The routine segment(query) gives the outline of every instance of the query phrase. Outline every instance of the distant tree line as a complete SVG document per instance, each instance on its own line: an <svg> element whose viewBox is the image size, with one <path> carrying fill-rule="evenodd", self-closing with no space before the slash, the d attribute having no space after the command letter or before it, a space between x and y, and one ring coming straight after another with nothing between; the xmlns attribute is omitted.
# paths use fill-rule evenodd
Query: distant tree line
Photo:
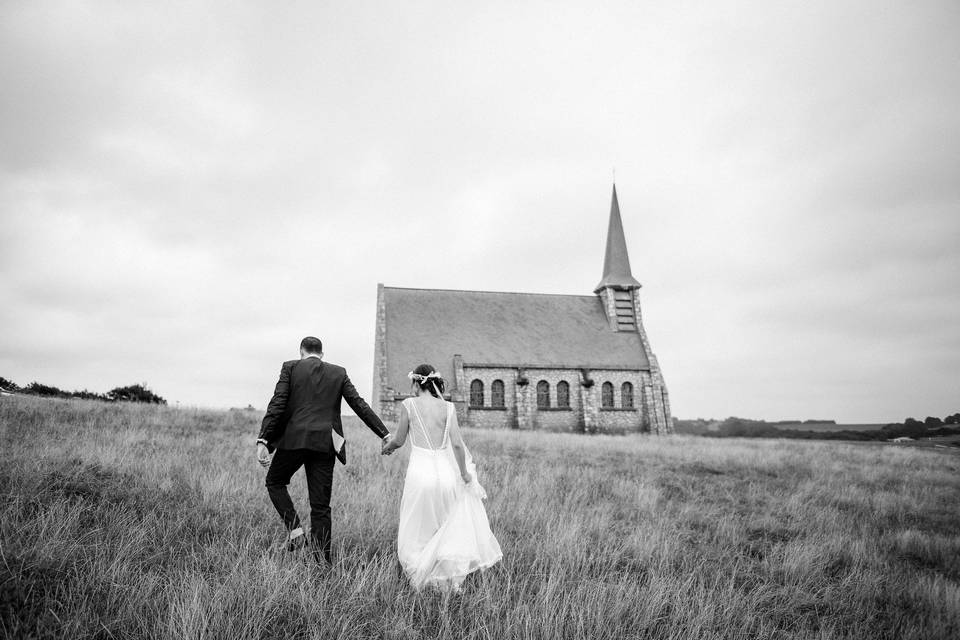
<svg viewBox="0 0 960 640"><path fill-rule="evenodd" d="M915 438L954 435L960 433L960 412L942 418L928 417L922 422L913 418L908 418L902 423L891 423L874 430L855 430L817 431L793 428L784 428L784 425L814 424L813 420L802 423L790 421L773 423L765 421L731 417L721 421L709 420L676 420L677 432L713 437L755 437L836 440L881 441L901 437ZM829 421L816 421L816 423L822 424Z"/></svg>
<svg viewBox="0 0 960 640"><path fill-rule="evenodd" d="M149 389L146 383L117 387L103 394L86 390L78 391L65 391L53 386L32 382L25 387L21 387L12 381L0 376L0 389L10 392L43 397L74 398L97 400L114 402L119 401L148 403L166 405L167 401Z"/></svg>
<svg viewBox="0 0 960 640"><path fill-rule="evenodd" d="M925 424L928 428L933 428L945 425L960 425L960 413L956 413L942 418L929 416L924 419L923 423L913 418L907 418L904 424L909 425Z"/></svg>

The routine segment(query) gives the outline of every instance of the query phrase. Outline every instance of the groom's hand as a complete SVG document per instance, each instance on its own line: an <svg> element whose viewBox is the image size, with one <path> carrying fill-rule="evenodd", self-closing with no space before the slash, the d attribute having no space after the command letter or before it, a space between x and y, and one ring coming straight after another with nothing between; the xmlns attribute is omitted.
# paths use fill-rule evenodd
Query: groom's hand
<svg viewBox="0 0 960 640"><path fill-rule="evenodd" d="M392 441L394 435L388 434L382 439L381 448L381 455L390 455L394 449L389 446Z"/></svg>
<svg viewBox="0 0 960 640"><path fill-rule="evenodd" d="M269 453L266 446L262 443L257 443L257 461L261 466L265 468L269 466L270 462L269 457Z"/></svg>

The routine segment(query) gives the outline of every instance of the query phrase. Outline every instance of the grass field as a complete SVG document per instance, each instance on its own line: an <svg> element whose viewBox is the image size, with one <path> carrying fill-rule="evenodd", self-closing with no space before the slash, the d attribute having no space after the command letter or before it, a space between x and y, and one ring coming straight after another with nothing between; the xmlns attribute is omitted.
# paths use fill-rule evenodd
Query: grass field
<svg viewBox="0 0 960 640"><path fill-rule="evenodd" d="M950 451L808 441L589 436L466 430L489 494L488 511L506 557L500 565L467 583L464 595L449 598L412 592L397 571L393 542L407 453L380 458L375 436L355 424L349 425L350 465L336 469L334 492L335 571L328 575L312 569L302 558L274 551L283 531L263 488L264 471L255 464L253 445L259 414L11 397L0 400L3 461L0 467L0 631L5 637L106 638L960 638L960 456ZM291 490L305 514L305 487L300 473Z"/></svg>

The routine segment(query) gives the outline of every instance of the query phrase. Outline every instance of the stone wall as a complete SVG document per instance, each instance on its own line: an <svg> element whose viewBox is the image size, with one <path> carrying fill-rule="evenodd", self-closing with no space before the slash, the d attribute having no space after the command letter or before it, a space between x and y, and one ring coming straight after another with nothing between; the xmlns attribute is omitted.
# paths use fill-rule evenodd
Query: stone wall
<svg viewBox="0 0 960 640"><path fill-rule="evenodd" d="M610 287L604 287L598 294L601 300L608 322L608 326L610 330L616 332L618 329L618 324L616 318L615 297L614 290Z"/></svg>
<svg viewBox="0 0 960 640"><path fill-rule="evenodd" d="M644 386L649 384L649 373L641 371L593 370L590 374L595 383L591 389L594 395L597 412L596 433L615 433L649 431L645 418L647 403L643 402L641 391ZM610 382L613 386L613 397L614 403L612 408L602 407L602 387L605 382ZM622 386L625 381L633 384L633 407L623 407Z"/></svg>
<svg viewBox="0 0 960 640"><path fill-rule="evenodd" d="M597 398L595 390L596 385L594 380L589 377L589 372L582 371L580 377L579 395L583 412L583 428L585 433L596 433L598 429L598 420L599 412L597 404Z"/></svg>
<svg viewBox="0 0 960 640"><path fill-rule="evenodd" d="M515 408L516 418L513 425L516 429L529 430L534 427L534 418L531 399L530 401L530 386L522 371L518 372L518 379L515 389Z"/></svg>
<svg viewBox="0 0 960 640"><path fill-rule="evenodd" d="M484 383L484 408L476 408L468 406L466 423L472 426L500 428L543 429L554 431L582 431L583 420L579 389L579 369L547 369L472 367L465 364L465 385L468 390L471 383L476 378ZM492 384L496 379L504 382L505 410L490 409ZM550 385L550 408L542 410L537 409L537 383L545 379ZM563 380L569 384L569 408L558 408L556 395L557 383ZM527 385L516 384L519 377L527 378Z"/></svg>
<svg viewBox="0 0 960 640"><path fill-rule="evenodd" d="M650 389L649 394L645 392L644 397L649 399L650 412L648 417L650 432L661 435L674 433L674 426L671 414L667 390L657 358L653 352L642 321L641 307L639 297L639 290L633 290L633 298L637 329L644 349L648 357L650 368Z"/></svg>
<svg viewBox="0 0 960 640"><path fill-rule="evenodd" d="M651 416L657 411L658 395L664 391L654 384L652 373L647 371L559 369L491 367L480 367L463 364L459 388L448 389L447 398L455 403L460 423L465 426L495 429L541 430L555 432L615 433L637 432L658 432ZM395 422L399 416L399 403L405 395L394 394L391 401L380 401L380 415L386 421ZM482 380L484 387L484 406L471 407L469 389L472 380ZM546 380L550 387L550 407L541 409L537 405L537 383ZM492 407L491 388L495 379L504 383L504 407ZM569 407L557 407L557 385L561 380L569 384ZM613 384L614 407L602 407L602 389L605 382ZM625 381L633 384L634 404L632 408L623 406L622 385ZM517 384L520 377L526 377L528 385ZM583 383L586 378L594 383L588 386ZM659 400L661 408L665 399L661 394Z"/></svg>
<svg viewBox="0 0 960 640"><path fill-rule="evenodd" d="M463 370L463 383L466 414L464 423L470 426L493 428L515 428L517 424L516 380L518 375L518 370L513 368L477 368L464 365ZM484 403L483 408L475 408L470 406L470 388L471 382L476 379L482 380L484 387ZM493 408L491 404L491 390L494 380L501 380L504 384L504 408Z"/></svg>
<svg viewBox="0 0 960 640"><path fill-rule="evenodd" d="M561 432L615 433L648 431L652 396L644 396L643 389L651 387L649 371L595 370L584 372L579 369L507 368L479 367L466 364L464 368L464 385L467 390L473 380L481 380L484 386L484 407L466 406L465 416L461 420L464 425L487 428L512 428ZM504 409L491 408L491 386L496 379L504 382ZM550 408L537 408L537 383L545 380L550 386ZM614 385L614 408L601 408L601 391L604 381ZM561 380L569 384L569 408L557 407L557 385ZM634 388L634 408L624 408L621 391L623 382L630 382ZM584 373L595 383L591 386L583 385ZM527 386L518 385L517 380L521 375L528 380ZM469 403L469 392L465 396Z"/></svg>
<svg viewBox="0 0 960 640"><path fill-rule="evenodd" d="M526 374L529 380L530 393L529 400L534 418L532 428L553 431L583 431L583 410L580 391L580 374L578 369L527 369ZM537 407L537 384L541 381L546 381L549 385L549 408L541 409ZM569 386L569 408L562 408L557 406L557 386L560 381L565 381Z"/></svg>
<svg viewBox="0 0 960 640"><path fill-rule="evenodd" d="M386 311L383 284L378 284L374 356L374 365L371 406L384 422L396 422L399 417L399 403L394 401L396 390L391 389L388 384L386 349Z"/></svg>

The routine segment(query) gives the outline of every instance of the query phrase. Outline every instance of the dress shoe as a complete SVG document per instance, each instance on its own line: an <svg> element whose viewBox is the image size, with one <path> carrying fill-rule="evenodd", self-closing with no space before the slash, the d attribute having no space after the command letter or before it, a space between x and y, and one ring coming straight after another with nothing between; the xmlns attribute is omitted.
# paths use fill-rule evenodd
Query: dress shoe
<svg viewBox="0 0 960 640"><path fill-rule="evenodd" d="M286 550L289 552L294 552L299 550L305 547L307 543L307 536L302 533L299 535L294 537L287 540L286 545Z"/></svg>

